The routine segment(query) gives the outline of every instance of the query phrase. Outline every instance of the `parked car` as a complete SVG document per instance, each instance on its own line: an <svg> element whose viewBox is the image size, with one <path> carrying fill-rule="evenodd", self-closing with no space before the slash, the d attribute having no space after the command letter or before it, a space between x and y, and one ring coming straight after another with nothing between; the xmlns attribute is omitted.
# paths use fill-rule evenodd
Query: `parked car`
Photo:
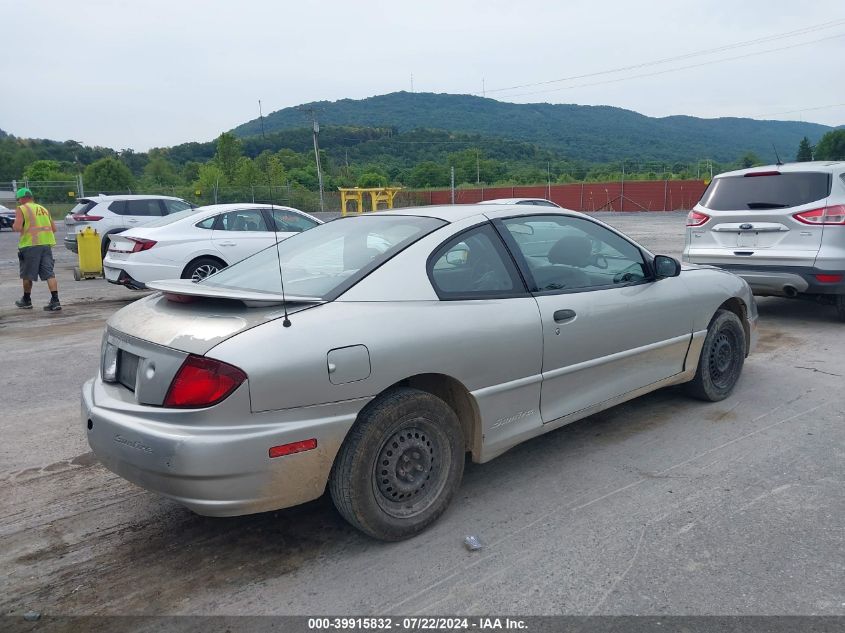
<svg viewBox="0 0 845 633"><path fill-rule="evenodd" d="M131 228L143 226L163 216L179 212L194 207L189 203L177 197L150 195L99 195L97 196L78 199L77 204L65 217L65 224L68 229L64 239L65 247L75 253L78 252L76 238L76 234L91 225L99 233L101 242L101 255L105 257L110 237Z"/></svg>
<svg viewBox="0 0 845 633"><path fill-rule="evenodd" d="M513 204L522 205L545 206L550 207L561 208L560 206L550 200L539 198L502 198L482 201L478 204L484 204L511 205Z"/></svg>
<svg viewBox="0 0 845 633"><path fill-rule="evenodd" d="M718 266L739 275L747 281L756 295L807 298L836 306L838 317L845 322L845 162L821 162L817 161L752 168L720 174L714 178L688 217L683 259L688 262Z"/></svg>
<svg viewBox="0 0 845 633"><path fill-rule="evenodd" d="M10 209L0 204L0 230L7 228L11 229L13 225L15 217L15 209Z"/></svg>
<svg viewBox="0 0 845 633"><path fill-rule="evenodd" d="M147 282L163 279L189 279L197 281L274 244L277 239L284 239L323 223L318 219L294 208L256 204L223 204L190 209L155 220L140 228L134 228L113 236L103 263L105 277L109 282L135 289L144 288Z"/></svg>
<svg viewBox="0 0 845 633"><path fill-rule="evenodd" d="M741 278L715 268L681 265L671 257L652 254L610 226L577 212L521 206L464 205L404 209L339 219L303 232L194 284L187 279L149 283L160 291L121 309L110 318L103 340L100 374L82 387L82 414L90 445L106 468L205 515L230 516L285 508L320 497L327 486L340 513L357 528L378 539L399 540L421 532L445 511L460 484L467 451L475 462L486 462L524 441L663 386L685 383L690 394L706 401L720 401L733 391L756 337L757 313L751 290Z"/></svg>

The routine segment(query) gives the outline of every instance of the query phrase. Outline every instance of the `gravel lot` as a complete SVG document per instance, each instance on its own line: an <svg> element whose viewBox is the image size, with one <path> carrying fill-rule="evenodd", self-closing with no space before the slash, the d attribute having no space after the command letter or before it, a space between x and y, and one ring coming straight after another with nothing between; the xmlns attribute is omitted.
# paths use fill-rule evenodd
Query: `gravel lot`
<svg viewBox="0 0 845 633"><path fill-rule="evenodd" d="M732 398L712 405L689 400L676 388L660 391L537 438L484 465L469 464L458 497L444 517L423 535L406 542L384 545L360 535L340 518L327 498L286 511L228 519L203 518L106 472L89 451L79 413L79 388L97 369L101 331L109 313L142 295L98 280L74 282L71 273L75 257L61 246L55 248L63 312L50 315L39 310L49 297L44 283L35 285L33 312L17 311L12 302L20 295L14 235L0 232L0 373L3 379L0 457L0 613L19 616L30 609L46 614L658 614L845 614L845 397L845 325L835 322L832 308L778 299L760 299L761 339ZM683 245L683 213L601 215L656 252L678 256ZM461 543L467 534L478 535L487 547L468 553Z"/></svg>

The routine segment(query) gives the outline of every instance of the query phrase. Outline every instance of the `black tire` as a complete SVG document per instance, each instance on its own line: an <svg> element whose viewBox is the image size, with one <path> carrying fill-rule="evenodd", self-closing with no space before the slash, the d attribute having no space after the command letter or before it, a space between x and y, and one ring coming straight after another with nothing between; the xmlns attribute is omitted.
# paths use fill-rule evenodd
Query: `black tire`
<svg viewBox="0 0 845 633"><path fill-rule="evenodd" d="M718 310L711 321L702 349L695 377L685 386L689 395L702 400L714 402L727 398L733 390L740 376L746 353L746 336L741 320L735 313L727 310Z"/></svg>
<svg viewBox="0 0 845 633"><path fill-rule="evenodd" d="M839 320L845 322L845 295L837 295L835 300L835 304L837 316Z"/></svg>
<svg viewBox="0 0 845 633"><path fill-rule="evenodd" d="M188 264L182 273L181 279L191 279L195 281L199 281L209 275L219 271L227 266L221 261L211 257L200 257Z"/></svg>
<svg viewBox="0 0 845 633"><path fill-rule="evenodd" d="M338 511L350 524L374 538L386 541L397 541L411 537L423 531L443 514L459 486L464 469L465 449L462 430L456 414L443 400L429 393L409 388L396 388L367 405L345 439L332 468L329 485L331 496Z"/></svg>

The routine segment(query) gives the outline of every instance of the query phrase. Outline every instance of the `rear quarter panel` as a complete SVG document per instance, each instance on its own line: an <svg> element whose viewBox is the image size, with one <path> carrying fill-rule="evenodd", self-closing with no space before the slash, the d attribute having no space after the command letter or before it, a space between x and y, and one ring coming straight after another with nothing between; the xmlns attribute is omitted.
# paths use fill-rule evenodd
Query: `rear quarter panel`
<svg viewBox="0 0 845 633"><path fill-rule="evenodd" d="M420 374L433 373L444 374L460 381L470 392L525 379L530 383L535 378L538 395L542 355L542 336L536 302L529 298L458 302L420 301L392 302L335 302L311 308L291 317L292 326L286 329L279 319L241 333L213 348L207 355L236 365L248 374L253 412L291 408L375 396L398 381ZM369 354L370 374L365 379L334 385L330 379L327 356L331 350L355 345L364 345ZM514 401L511 405L518 411L522 405Z"/></svg>

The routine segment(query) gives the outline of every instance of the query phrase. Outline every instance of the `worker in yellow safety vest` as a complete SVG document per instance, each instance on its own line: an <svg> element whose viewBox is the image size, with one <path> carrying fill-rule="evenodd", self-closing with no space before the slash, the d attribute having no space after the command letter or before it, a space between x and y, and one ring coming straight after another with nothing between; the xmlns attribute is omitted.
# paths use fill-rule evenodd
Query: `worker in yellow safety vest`
<svg viewBox="0 0 845 633"><path fill-rule="evenodd" d="M31 293L33 282L39 278L47 282L51 295L50 303L44 307L44 311L58 311L62 309L59 300L57 283L54 272L54 263L52 247L56 245L55 233L56 228L48 210L34 201L32 192L27 188L19 188L16 193L18 204L12 229L20 234L18 245L18 257L20 265L20 276L23 287L23 297L14 303L21 309L32 309Z"/></svg>

